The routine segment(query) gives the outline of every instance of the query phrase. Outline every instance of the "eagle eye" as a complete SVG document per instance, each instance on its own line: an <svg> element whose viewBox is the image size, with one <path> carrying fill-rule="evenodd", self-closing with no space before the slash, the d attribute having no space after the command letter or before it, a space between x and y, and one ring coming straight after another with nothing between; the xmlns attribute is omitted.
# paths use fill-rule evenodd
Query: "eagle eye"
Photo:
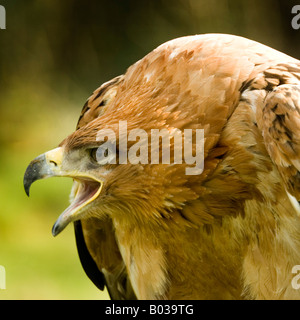
<svg viewBox="0 0 300 320"><path fill-rule="evenodd" d="M113 143L112 145L106 142L99 146L100 147L90 149L90 156L94 162L98 162L97 163L102 165L110 163L116 163L116 151L115 146Z"/></svg>
<svg viewBox="0 0 300 320"><path fill-rule="evenodd" d="M97 152L98 148L93 148L89 150L90 152L90 157L91 157L93 161L97 162Z"/></svg>

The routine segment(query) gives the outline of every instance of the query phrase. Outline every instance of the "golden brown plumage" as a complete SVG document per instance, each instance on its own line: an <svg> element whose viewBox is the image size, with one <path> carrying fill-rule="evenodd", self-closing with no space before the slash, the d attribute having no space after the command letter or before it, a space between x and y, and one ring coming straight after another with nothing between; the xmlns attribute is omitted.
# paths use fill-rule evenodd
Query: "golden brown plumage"
<svg viewBox="0 0 300 320"><path fill-rule="evenodd" d="M72 192L73 201L54 226L53 233L58 234L70 221L80 221L87 251L99 270L103 273L112 298L139 299L300 299L300 292L292 287L292 267L300 263L300 226L299 143L300 61L253 41L232 35L211 34L176 39L160 46L129 68L125 74L101 86L88 100L82 111L76 131L64 140L57 149L35 159L26 171L24 183L28 193L31 182L50 175L72 176L75 180ZM100 129L111 129L118 133L119 120L127 120L128 131L139 127L149 133L152 129L204 129L204 169L201 175L185 175L186 164L112 164L100 165L93 161L90 150L98 147L97 134Z"/></svg>

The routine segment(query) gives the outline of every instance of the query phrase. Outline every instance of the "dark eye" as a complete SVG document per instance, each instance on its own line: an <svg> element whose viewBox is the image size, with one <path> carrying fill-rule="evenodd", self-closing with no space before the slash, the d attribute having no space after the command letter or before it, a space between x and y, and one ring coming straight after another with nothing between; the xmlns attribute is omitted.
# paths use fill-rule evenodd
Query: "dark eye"
<svg viewBox="0 0 300 320"><path fill-rule="evenodd" d="M99 148L98 146L96 153L96 157L97 161L101 161L102 159L107 157L108 155L108 149L101 146Z"/></svg>
<svg viewBox="0 0 300 320"><path fill-rule="evenodd" d="M90 149L90 155L93 160L97 162L100 162L98 161L104 158L107 158L108 154L108 149L106 148L102 148L101 146L97 148Z"/></svg>
<svg viewBox="0 0 300 320"><path fill-rule="evenodd" d="M90 156L96 163L97 161L97 152L98 148L92 148L94 149L90 149Z"/></svg>
<svg viewBox="0 0 300 320"><path fill-rule="evenodd" d="M103 165L109 163L116 163L116 153L115 144L112 144L112 145L107 142L106 142L99 146L100 147L90 149L90 157L91 157L93 161L97 162L99 164Z"/></svg>

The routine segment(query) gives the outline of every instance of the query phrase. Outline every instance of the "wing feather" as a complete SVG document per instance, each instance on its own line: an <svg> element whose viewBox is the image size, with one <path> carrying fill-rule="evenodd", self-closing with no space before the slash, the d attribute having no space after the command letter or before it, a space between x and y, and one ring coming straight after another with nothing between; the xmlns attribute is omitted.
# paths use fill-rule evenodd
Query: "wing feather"
<svg viewBox="0 0 300 320"><path fill-rule="evenodd" d="M261 122L262 130L266 146L271 158L276 165L280 173L287 192L292 203L298 212L300 212L298 201L300 200L300 113L300 84L284 84L277 87L266 96Z"/></svg>

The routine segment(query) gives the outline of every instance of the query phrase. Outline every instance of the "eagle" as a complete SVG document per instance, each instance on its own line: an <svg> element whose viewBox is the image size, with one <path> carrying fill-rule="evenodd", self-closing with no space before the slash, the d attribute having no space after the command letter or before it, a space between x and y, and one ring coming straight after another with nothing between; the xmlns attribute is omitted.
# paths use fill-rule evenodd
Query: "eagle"
<svg viewBox="0 0 300 320"><path fill-rule="evenodd" d="M28 196L31 184L36 180L55 176L73 178L73 184L70 197L70 205L59 217L51 231L55 237L70 223L74 224L78 253L85 272L101 291L106 287L112 299L287 299L300 299L300 292L293 284L295 266L300 265L300 97L300 61L265 45L239 36L220 34L202 34L174 39L162 44L127 69L125 73L103 84L92 94L83 107L76 129L55 148L35 158L28 166L24 176L24 187ZM194 157L200 147L204 167L195 174L187 174L187 168L192 168L189 161L175 162L174 157L185 150L175 148L174 131L181 131L183 141L187 128L192 131L190 146ZM163 133L159 138L159 162L150 162L150 135L153 129L170 133L170 163L161 162ZM121 153L119 145L127 140L127 150L136 156L137 161L120 163ZM128 132L139 129L147 134L148 138L135 135L135 139L120 134L120 123L126 123ZM114 139L99 137L99 131L114 132ZM203 130L202 144L197 144L196 130ZM140 157L146 150L149 162Z"/></svg>

